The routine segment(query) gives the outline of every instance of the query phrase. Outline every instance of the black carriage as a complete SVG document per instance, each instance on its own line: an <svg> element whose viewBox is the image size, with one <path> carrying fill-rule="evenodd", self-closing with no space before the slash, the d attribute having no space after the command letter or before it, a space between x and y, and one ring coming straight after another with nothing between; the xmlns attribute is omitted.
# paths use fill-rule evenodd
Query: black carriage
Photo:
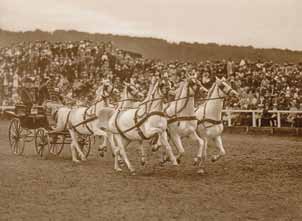
<svg viewBox="0 0 302 221"><path fill-rule="evenodd" d="M6 112L13 117L10 123L9 128L9 141L12 153L18 155L22 155L24 151L25 145L27 143L34 142L36 153L41 157L45 158L50 154L58 156L62 151L65 144L71 144L71 139L68 131L58 132L53 132L52 127L56 123L51 115L51 111L46 109L42 106L34 106L30 108L22 104L16 104L14 112L10 111ZM91 147L91 136L81 135L78 141L82 150L86 157L88 157Z"/></svg>

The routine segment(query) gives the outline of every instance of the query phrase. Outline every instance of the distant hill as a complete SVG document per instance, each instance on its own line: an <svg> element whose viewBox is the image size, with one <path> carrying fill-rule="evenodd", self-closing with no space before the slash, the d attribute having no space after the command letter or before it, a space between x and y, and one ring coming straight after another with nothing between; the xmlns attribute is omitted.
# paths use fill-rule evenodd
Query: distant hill
<svg viewBox="0 0 302 221"><path fill-rule="evenodd" d="M72 30L68 31L62 30L57 30L52 33L39 30L22 32L13 32L0 29L0 47L5 47L17 42L24 41L44 40L51 41L74 41L86 39L94 41L112 41L116 47L126 50L132 51L141 54L147 58L160 59L166 61L170 60L189 61L212 60L218 60L231 58L234 60L238 60L244 58L252 60L271 60L275 62L291 62L295 63L302 62L302 51L297 51L277 49L258 49L251 46L246 47L244 46L220 45L213 43L202 44L200 43L188 43L184 42L176 43L171 43L162 39L143 37L136 37L96 33L94 34Z"/></svg>

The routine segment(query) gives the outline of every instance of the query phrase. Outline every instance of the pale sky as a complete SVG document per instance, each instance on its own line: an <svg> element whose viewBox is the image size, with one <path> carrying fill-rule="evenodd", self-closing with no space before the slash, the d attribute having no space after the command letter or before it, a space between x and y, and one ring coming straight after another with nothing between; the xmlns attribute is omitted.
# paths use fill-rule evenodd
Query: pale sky
<svg viewBox="0 0 302 221"><path fill-rule="evenodd" d="M182 41L206 43L213 42L222 44L245 45L251 45L257 47L272 47L302 50L302 0L297 0L0 0L0 28L15 31L22 31L39 29L47 31L52 31L56 29L71 29L96 33L108 33L138 36L158 37L177 42Z"/></svg>

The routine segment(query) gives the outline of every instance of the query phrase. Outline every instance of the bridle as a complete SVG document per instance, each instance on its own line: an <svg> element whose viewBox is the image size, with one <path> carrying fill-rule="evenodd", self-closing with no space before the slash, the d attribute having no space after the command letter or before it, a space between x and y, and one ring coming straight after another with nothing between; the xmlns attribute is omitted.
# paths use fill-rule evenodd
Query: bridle
<svg viewBox="0 0 302 221"><path fill-rule="evenodd" d="M206 126L204 125L205 128L209 128L213 126L221 124L223 122L220 120L215 120L206 118L206 112L208 101L213 100L224 100L225 96L228 96L235 90L230 87L225 92L226 85L222 83L218 85L216 82L212 89L209 93L208 97L205 100L203 114L203 119L199 120L198 123L199 124L207 122L212 124L210 126ZM216 89L217 91L218 97L214 98L210 98L212 94L213 94ZM220 95L220 91L222 91L223 95Z"/></svg>
<svg viewBox="0 0 302 221"><path fill-rule="evenodd" d="M121 136L127 140L129 140L127 136L124 134L134 129L137 129L139 134L142 139L147 140L153 137L154 137L154 135L150 137L146 137L140 127L152 116L166 117L165 113L162 111L151 111L151 108L154 102L160 100L164 99L163 94L161 90L163 86L158 84L160 83L157 81L150 94L151 94L150 99L147 100L141 103L135 112L134 117L134 119L135 125L123 131L119 128L118 123L118 117L121 110L118 110L117 114L115 118L115 125L118 132ZM140 116L138 113L142 106L146 106L144 111ZM156 94L160 94L158 98L154 98ZM164 105L161 101L159 105Z"/></svg>
<svg viewBox="0 0 302 221"><path fill-rule="evenodd" d="M139 91L136 87L135 89L129 85L127 86L126 87L126 98L121 100L117 101L117 103L121 103L120 108L123 108L124 102L129 101L137 102L141 100L138 99L134 97L137 97L139 93Z"/></svg>
<svg viewBox="0 0 302 221"><path fill-rule="evenodd" d="M174 99L173 101L169 102L169 106L168 104L164 111L166 112L166 111L170 106L173 103L171 102L175 102L175 108L174 115L168 117L174 117L181 112L187 107L189 100L189 99L193 97L194 99L196 92L200 89L200 85L199 87L198 82L194 82L190 79L188 83L187 81L187 92L185 97L180 98L180 97L185 86L183 86L180 93L179 94L178 98ZM178 110L178 104L177 106L179 100L185 100L185 101L184 105L180 108ZM194 95L190 95L190 88L193 91ZM197 87L195 90L194 86L198 86Z"/></svg>
<svg viewBox="0 0 302 221"><path fill-rule="evenodd" d="M223 83L219 85L218 88L222 91L225 96L229 96L233 90L232 87L228 87L230 88L226 91L225 90L226 87ZM219 93L219 89L218 92L218 96L220 97Z"/></svg>
<svg viewBox="0 0 302 221"><path fill-rule="evenodd" d="M152 92L151 93L151 98L139 104L139 108L140 107L144 105L145 106L145 110L143 114L139 116L140 118L150 113L151 112L151 108L154 102L156 101L165 99L165 96L163 96L162 89L164 84L159 84L158 80L155 84L155 85ZM158 98L155 98L156 93L160 94ZM162 108L163 103L161 102L160 104Z"/></svg>
<svg viewBox="0 0 302 221"><path fill-rule="evenodd" d="M92 105L88 107L86 112L91 108L93 107L93 112L89 114L91 115L96 113L97 106L100 102L104 101L105 103L105 107L109 105L108 103L108 99L111 97L114 92L115 88L114 89L113 85L109 93L108 90L107 92L109 85L103 85L103 92L101 96L100 95L99 99L96 99L96 100ZM104 93L106 90L106 94Z"/></svg>

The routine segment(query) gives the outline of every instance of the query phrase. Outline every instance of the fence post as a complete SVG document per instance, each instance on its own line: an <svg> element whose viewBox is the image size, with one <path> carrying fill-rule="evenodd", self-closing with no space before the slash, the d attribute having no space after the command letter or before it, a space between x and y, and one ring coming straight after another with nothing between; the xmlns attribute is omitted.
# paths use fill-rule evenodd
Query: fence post
<svg viewBox="0 0 302 221"><path fill-rule="evenodd" d="M231 127L231 113L228 109L227 113L228 117L228 127Z"/></svg>
<svg viewBox="0 0 302 221"><path fill-rule="evenodd" d="M252 126L255 127L256 127L256 122L255 113L253 110L252 115Z"/></svg>
<svg viewBox="0 0 302 221"><path fill-rule="evenodd" d="M281 126L281 121L280 112L277 112L277 127L280 128Z"/></svg>

